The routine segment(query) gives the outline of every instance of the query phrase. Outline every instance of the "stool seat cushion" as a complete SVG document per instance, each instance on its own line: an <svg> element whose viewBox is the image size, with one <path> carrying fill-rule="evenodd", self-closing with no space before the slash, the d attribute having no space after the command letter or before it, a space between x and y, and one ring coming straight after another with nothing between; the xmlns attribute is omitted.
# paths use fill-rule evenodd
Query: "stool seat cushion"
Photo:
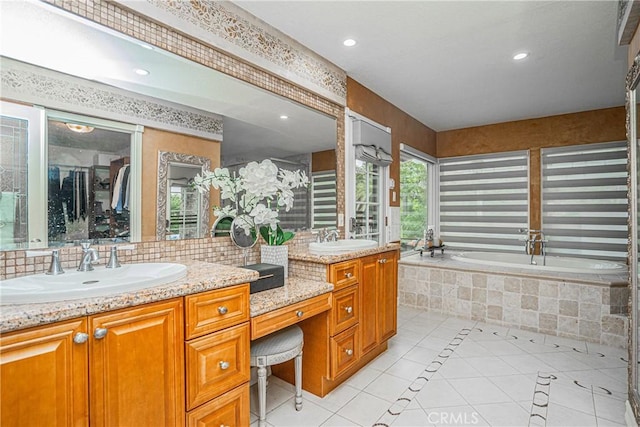
<svg viewBox="0 0 640 427"><path fill-rule="evenodd" d="M280 331L271 334L254 341L251 344L250 354L252 359L259 357L280 354L300 347L303 342L303 331L296 325L292 325Z"/></svg>

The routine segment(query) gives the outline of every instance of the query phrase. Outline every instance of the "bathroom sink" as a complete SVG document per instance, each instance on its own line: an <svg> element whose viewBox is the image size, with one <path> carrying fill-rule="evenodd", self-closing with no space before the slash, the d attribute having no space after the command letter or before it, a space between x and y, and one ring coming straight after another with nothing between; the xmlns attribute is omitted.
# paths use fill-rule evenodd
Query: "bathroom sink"
<svg viewBox="0 0 640 427"><path fill-rule="evenodd" d="M321 255L335 255L350 252L378 247L378 242L373 240L359 239L342 239L342 240L323 242L313 242L309 244L309 250L312 254Z"/></svg>
<svg viewBox="0 0 640 427"><path fill-rule="evenodd" d="M112 294L138 290L168 283L186 277L187 270L185 265L173 263L140 263L123 265L121 268L107 269L103 266L96 266L93 271L81 272L69 269L64 274L52 276L53 275L40 274L0 281L0 304L38 303L106 296Z"/></svg>

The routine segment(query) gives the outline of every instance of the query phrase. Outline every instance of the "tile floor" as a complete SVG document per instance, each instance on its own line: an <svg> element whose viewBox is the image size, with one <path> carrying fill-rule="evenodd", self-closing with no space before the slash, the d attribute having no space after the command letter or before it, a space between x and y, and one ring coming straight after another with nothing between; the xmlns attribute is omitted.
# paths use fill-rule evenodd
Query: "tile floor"
<svg viewBox="0 0 640 427"><path fill-rule="evenodd" d="M627 385L627 354L625 350L440 315L399 306L397 335L390 340L388 350L323 399L304 391L302 412L295 412L293 386L271 376L267 392L267 422L269 426L455 426L623 426ZM254 385L251 390L251 423L257 426L257 390Z"/></svg>

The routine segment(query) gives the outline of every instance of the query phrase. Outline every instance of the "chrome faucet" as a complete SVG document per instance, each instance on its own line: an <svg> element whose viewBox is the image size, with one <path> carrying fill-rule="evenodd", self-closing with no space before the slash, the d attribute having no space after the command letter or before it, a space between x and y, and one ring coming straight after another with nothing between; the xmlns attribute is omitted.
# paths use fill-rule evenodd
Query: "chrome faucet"
<svg viewBox="0 0 640 427"><path fill-rule="evenodd" d="M334 230L327 230L325 231L324 242L334 241L338 241L337 240L339 236L339 231L336 229L332 229Z"/></svg>
<svg viewBox="0 0 640 427"><path fill-rule="evenodd" d="M96 249L90 247L90 242L82 242L81 244L83 251L82 259L76 271L83 271L81 272L91 271L94 269L92 263L93 262L97 262L99 259L99 254Z"/></svg>
<svg viewBox="0 0 640 427"><path fill-rule="evenodd" d="M538 244L540 248L540 254L543 258L543 265L546 265L546 244L548 241L545 237L543 230L537 230L520 228L518 231L521 233L526 233L527 237L525 240L525 254L531 255L530 264L533 265L537 265L537 263L534 259L535 254L536 244Z"/></svg>
<svg viewBox="0 0 640 427"><path fill-rule="evenodd" d="M65 273L61 265L59 257L59 251L57 250L52 250L51 253L51 262L48 271L45 273L48 275L57 275Z"/></svg>
<svg viewBox="0 0 640 427"><path fill-rule="evenodd" d="M105 267L108 268L119 268L122 266L121 265L118 259L117 253L118 247L114 244L111 248L109 261Z"/></svg>

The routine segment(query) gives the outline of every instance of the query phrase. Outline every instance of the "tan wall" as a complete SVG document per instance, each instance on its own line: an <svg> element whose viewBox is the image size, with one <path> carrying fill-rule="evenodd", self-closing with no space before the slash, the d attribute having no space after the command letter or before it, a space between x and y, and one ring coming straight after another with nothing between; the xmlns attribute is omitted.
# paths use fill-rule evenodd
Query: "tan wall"
<svg viewBox="0 0 640 427"><path fill-rule="evenodd" d="M530 150L530 228L539 229L541 224L540 211L541 184L540 169L540 148L557 147L602 142L626 140L624 107L613 108L518 121L441 132L437 133L437 158L522 150Z"/></svg>
<svg viewBox="0 0 640 427"><path fill-rule="evenodd" d="M312 164L311 166L312 172L316 172L330 170L336 170L336 153L334 149L316 152L312 153Z"/></svg>
<svg viewBox="0 0 640 427"><path fill-rule="evenodd" d="M640 26L637 27L633 37L629 44L628 51L628 67L630 68L635 58L640 52Z"/></svg>
<svg viewBox="0 0 640 427"><path fill-rule="evenodd" d="M142 153L142 241L156 241L156 224L157 208L158 152L162 151L189 154L211 158L211 170L220 166L220 142L146 127L143 134ZM218 203L217 194L212 192L210 200L210 209ZM209 228L212 226L214 218L211 214Z"/></svg>
<svg viewBox="0 0 640 427"><path fill-rule="evenodd" d="M394 161L390 167L390 176L396 183L400 183L399 169L400 143L404 143L423 152L435 156L436 150L436 132L368 89L351 78L347 78L347 108L391 129L392 135L392 154ZM399 206L399 194L394 203L391 193L389 197L392 206Z"/></svg>

